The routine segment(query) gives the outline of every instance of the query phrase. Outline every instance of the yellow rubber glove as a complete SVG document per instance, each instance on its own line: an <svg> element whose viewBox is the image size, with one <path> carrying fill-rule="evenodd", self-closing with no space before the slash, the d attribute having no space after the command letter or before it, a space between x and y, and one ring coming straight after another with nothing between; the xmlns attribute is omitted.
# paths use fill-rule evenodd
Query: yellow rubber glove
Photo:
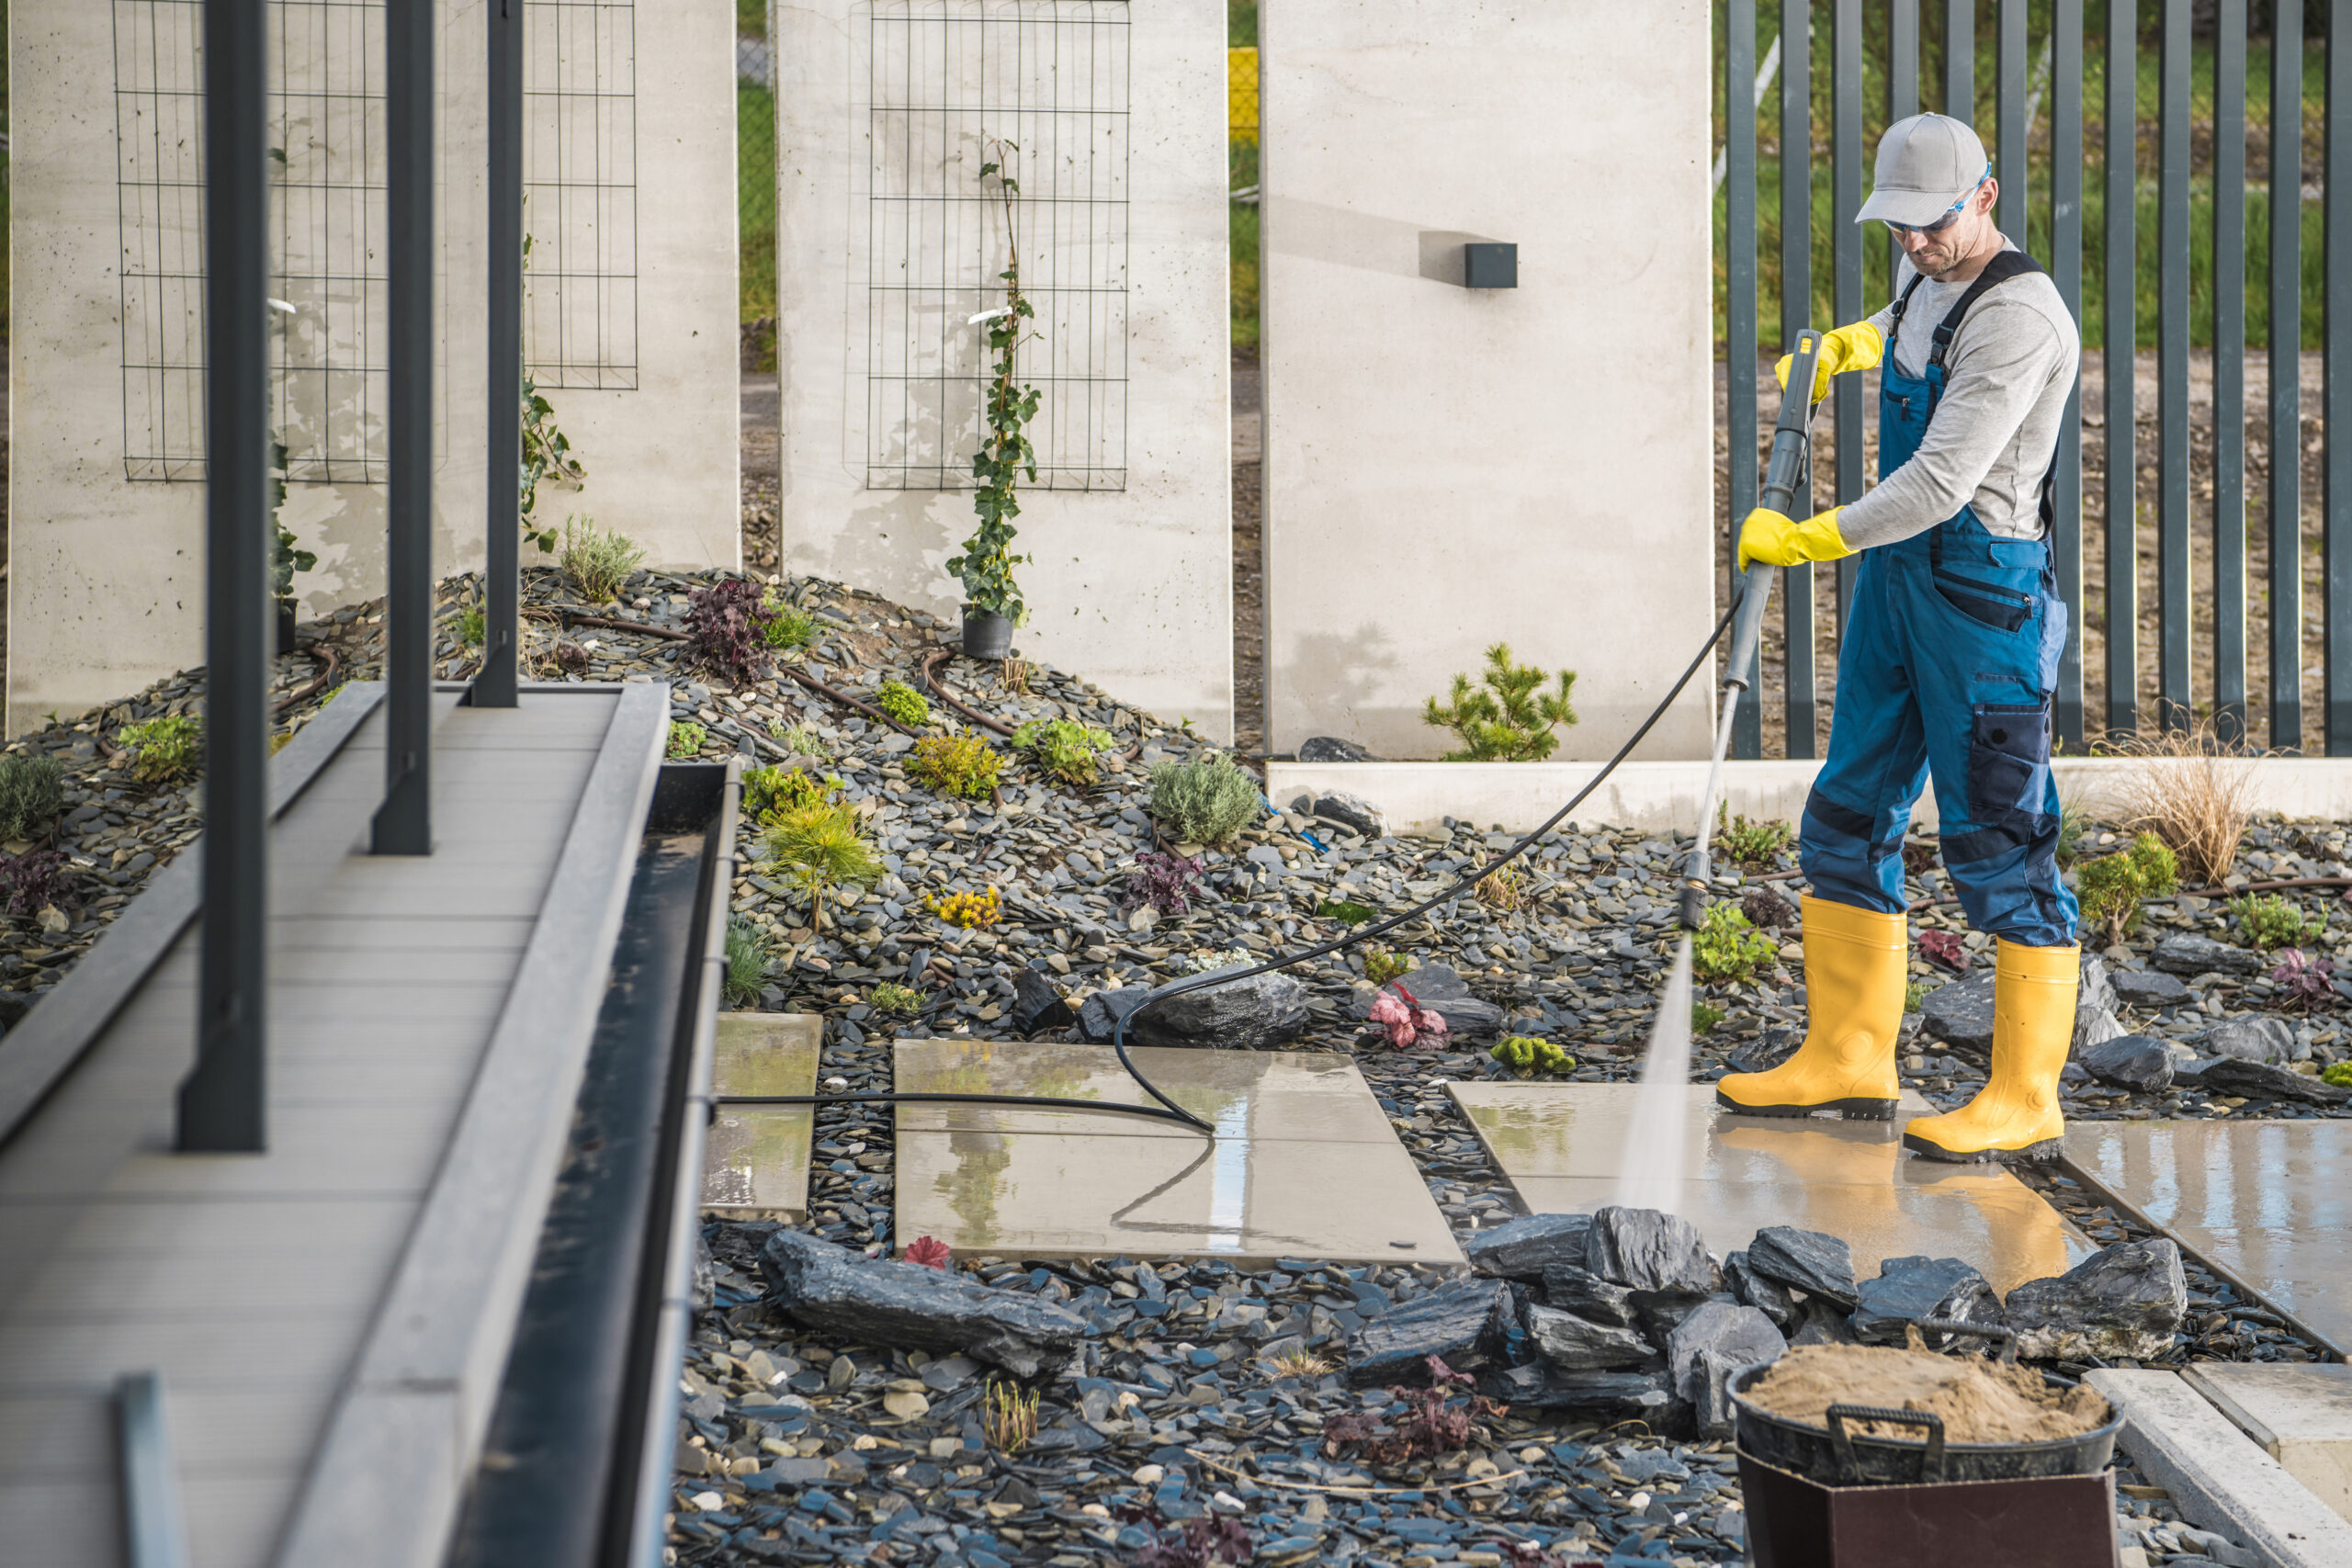
<svg viewBox="0 0 2352 1568"><path fill-rule="evenodd" d="M1833 376L1845 372L1877 367L1883 356L1883 344L1878 330L1867 320L1823 333L1815 366L1815 375L1812 400L1816 403L1827 396ZM1783 355L1774 367L1779 384L1785 389L1794 355Z"/></svg>
<svg viewBox="0 0 2352 1568"><path fill-rule="evenodd" d="M1778 512L1759 507L1748 513L1739 535L1738 565L1743 571L1755 560L1783 568L1807 562L1837 559L1856 553L1841 536L1837 519L1843 507L1834 508L1799 523Z"/></svg>

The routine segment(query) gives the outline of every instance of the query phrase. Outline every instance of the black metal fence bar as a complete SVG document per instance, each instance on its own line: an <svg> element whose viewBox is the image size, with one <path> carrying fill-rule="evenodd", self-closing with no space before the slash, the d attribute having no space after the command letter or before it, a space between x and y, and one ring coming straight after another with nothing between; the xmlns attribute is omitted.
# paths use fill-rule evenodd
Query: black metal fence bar
<svg viewBox="0 0 2352 1568"><path fill-rule="evenodd" d="M487 486L483 663L471 687L474 705L509 707L517 704L519 671L519 467L521 437L522 153L525 0L489 0L487 15L487 244L490 259L487 304L488 374L486 423Z"/></svg>
<svg viewBox="0 0 2352 1568"><path fill-rule="evenodd" d="M1863 301L1862 232L1855 220L1862 201L1862 0L1836 0L1833 27L1834 130L1832 238L1834 264L1833 313L1837 325L1859 321L1870 313ZM1836 503L1841 506L1860 499L1864 492L1864 387L1861 376L1838 377L1834 388ZM1842 632L1852 602L1857 559L1849 556L1836 563L1837 624Z"/></svg>
<svg viewBox="0 0 2352 1568"><path fill-rule="evenodd" d="M2245 298L2245 168L2246 0L2217 0L2213 161L2213 321L2212 333L2214 457L2212 541L2214 558L2214 724L2222 739L2239 744L2246 739L2245 443L2244 439Z"/></svg>
<svg viewBox="0 0 2352 1568"><path fill-rule="evenodd" d="M1726 0L1725 91L1726 394L1729 510L1735 523L1756 506L1758 493L1758 423L1755 393L1758 321L1757 130L1754 89L1756 0ZM1760 655L1751 653L1747 685L1738 694L1733 750L1743 758L1761 756ZM1727 590L1738 582L1736 525L1727 543Z"/></svg>
<svg viewBox="0 0 2352 1568"><path fill-rule="evenodd" d="M175 1147L187 1152L261 1152L266 1146L268 680L272 627L266 397L268 271L266 103L253 85L263 80L266 62L265 0L209 0L203 10L208 459L206 629L207 686L203 897L196 1065L178 1090Z"/></svg>
<svg viewBox="0 0 2352 1568"><path fill-rule="evenodd" d="M2051 118L2052 222L2048 266L2069 314L2080 321L2082 301L2083 176L2083 0L2054 0L2052 46ZM2057 737L2069 749L2079 751L2085 741L2081 607L2083 604L2081 389L2079 377L2069 394L2055 457L2052 551L2061 595L2072 611L2053 697L2053 716Z"/></svg>
<svg viewBox="0 0 2352 1568"><path fill-rule="evenodd" d="M2105 496L2104 603L2106 723L2108 729L2132 730L2137 723L2136 680L2138 617L2136 468L2134 413L2136 139L2136 0L2109 0L2103 120L2104 207L2103 348Z"/></svg>
<svg viewBox="0 0 2352 1568"><path fill-rule="evenodd" d="M2352 193L2334 178L2340 170L2352 182L2352 0L2334 0L2329 15L2326 68L2324 152L2324 381L2323 415L2325 428L2323 554L2323 695L2327 755L2352 756Z"/></svg>
<svg viewBox="0 0 2352 1568"><path fill-rule="evenodd" d="M2269 620L2268 739L2272 749L2299 745L2301 731L2301 411L2300 394L2302 20L2301 6L2274 6L2270 91L2268 412L2267 532Z"/></svg>
<svg viewBox="0 0 2352 1568"><path fill-rule="evenodd" d="M433 439L432 378L434 231L434 12L431 0L390 0L385 8L389 348L388 441L387 742L386 795L374 821L373 851L382 854L430 854L430 726L433 583L431 570Z"/></svg>
<svg viewBox="0 0 2352 1568"><path fill-rule="evenodd" d="M2191 0L2162 0L2159 114L2158 312L2158 721L2167 730L2185 723L2190 705L2190 649L2188 387L2190 276Z"/></svg>
<svg viewBox="0 0 2352 1568"><path fill-rule="evenodd" d="M2027 232L2028 188L2027 0L2000 0L1997 16L1996 142L1998 193L1996 220L2001 230L2023 246Z"/></svg>
<svg viewBox="0 0 2352 1568"><path fill-rule="evenodd" d="M1812 280L1810 248L1811 134L1809 48L1809 6L1806 0L1781 0L1781 226L1782 284L1781 344L1790 345L1809 323ZM1815 621L1812 567L1803 565L1783 571L1785 750L1791 759L1815 756L1816 688L1813 635Z"/></svg>
<svg viewBox="0 0 2352 1568"><path fill-rule="evenodd" d="M1973 125L1975 119L1974 67L1974 26L1976 0L1946 0L1943 94L1943 113Z"/></svg>

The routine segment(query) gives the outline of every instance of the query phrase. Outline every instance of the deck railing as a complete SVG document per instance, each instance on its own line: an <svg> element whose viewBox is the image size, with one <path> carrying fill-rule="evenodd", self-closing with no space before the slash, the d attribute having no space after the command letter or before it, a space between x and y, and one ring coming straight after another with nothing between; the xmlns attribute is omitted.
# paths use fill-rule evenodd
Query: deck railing
<svg viewBox="0 0 2352 1568"><path fill-rule="evenodd" d="M2075 753L2108 732L2210 722L2223 740L2278 753L2352 754L2352 0L2324 0L2325 26L2307 41L2302 4L2259 4L2250 24L2248 0L2119 0L2087 10L2081 0L1795 0L1775 6L1778 101L1757 83L1758 0L1721 0L1724 152L1722 310L1727 367L1726 562L1737 521L1757 502L1758 407L1738 372L1804 325L1845 324L1884 304L1894 253L1866 269L1866 249L1888 239L1854 224L1877 134L1893 120L1930 107L1976 124L1994 157L2002 230L2035 254L2081 321L2086 279L2102 297L2085 328L2084 365L2104 377L2097 411L2084 411L2078 384L2056 457L2055 571L2075 615L2053 700L2056 734ZM1838 563L1835 600L1816 605L1811 568L1784 573L1785 754L1816 755L1819 698L1835 679L1815 659L1817 623L1842 618L1851 560ZM2322 457L2314 541L2305 536L2301 362L2307 260L2318 271ZM1867 409L1860 378L1842 378L1826 418L1837 457L1818 505L1843 504L1862 493ZM1758 301L1759 190L1771 190L1757 125L1764 104L1778 107L1778 210L1804 218L1779 224L1779 299ZM2268 374L2256 535L2249 536L2245 398L2249 298L2256 303ZM2134 351L2147 329L2142 300L2154 306L2156 474L2143 487L2136 468ZM2306 43L2319 45L2324 104L2312 193L2304 177ZM2265 189L2248 187L2248 50L2261 64L2266 107L2250 128L2272 149ZM2085 435L2103 460L2093 553L2086 558ZM1761 755L1764 715L1751 694L1735 735L1739 755ZM2191 421L2191 354L2211 350L2211 402ZM2258 692L2249 690L2249 605L2266 625ZM2086 181L2100 203L2092 270L2085 261ZM2140 143L2154 98L2153 192L2143 186ZM2192 484L2192 437L2211 440L2211 482ZM2095 175L2084 135L2086 91L2100 111ZM2143 558L2153 565L2153 637L2143 637ZM1921 104L1922 64L1940 63L1937 103ZM1978 63L1990 56L1991 114L1980 115ZM1759 303L1779 304L1778 333L1759 338ZM2317 235L2307 234L2302 213L2312 197L2324 205ZM2202 167L2195 162L2192 126L2211 130ZM1827 191L1819 191L1815 150L1826 141ZM1814 265L1827 257L1828 299L1815 291ZM2307 715L2304 688L2315 667L2319 712ZM2086 622L2101 646L2085 671ZM1830 72L1818 85L1813 74L1825 40ZM2140 246L2153 246L2154 280L2140 266Z"/></svg>

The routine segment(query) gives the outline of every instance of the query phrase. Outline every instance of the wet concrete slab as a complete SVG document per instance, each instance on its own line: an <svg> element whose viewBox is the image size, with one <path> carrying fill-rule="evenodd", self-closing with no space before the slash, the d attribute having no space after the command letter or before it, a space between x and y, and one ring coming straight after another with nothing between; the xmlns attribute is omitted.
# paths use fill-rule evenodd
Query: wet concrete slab
<svg viewBox="0 0 2352 1568"><path fill-rule="evenodd" d="M702 1200L705 1213L732 1219L798 1220L806 1217L814 1108L807 1106L764 1108L725 1106L708 1131ZM822 1019L817 1015L748 1012L720 1014L715 1041L714 1089L720 1095L813 1095L821 1050Z"/></svg>
<svg viewBox="0 0 2352 1568"><path fill-rule="evenodd" d="M2352 1367L2341 1364L2290 1365L2213 1361L2192 1366L2182 1374L2186 1381L2335 1512L2352 1522Z"/></svg>
<svg viewBox="0 0 2352 1568"><path fill-rule="evenodd" d="M2185 1121L2080 1123L2069 1130L2063 1155L2073 1171L2120 1206L2163 1230L2221 1273L2296 1321L2340 1355L2352 1351L2352 1121Z"/></svg>
<svg viewBox="0 0 2352 1568"><path fill-rule="evenodd" d="M1934 1109L1907 1090L1893 1122L1740 1117L1720 1112L1709 1085L1690 1089L1684 1163L1685 1213L1717 1255L1746 1247L1758 1229L1778 1224L1821 1231L1849 1241L1860 1278L1871 1278L1887 1257L1957 1257L1977 1268L2004 1293L2027 1280L2060 1274L2094 1250L2093 1244L2034 1192L2000 1167L1936 1163L1909 1156L1899 1145L1903 1122ZM1482 1141L1531 1212L1589 1212L1612 1201L1639 1086L1628 1084L1506 1084L1479 1082L1448 1086Z"/></svg>
<svg viewBox="0 0 2352 1568"><path fill-rule="evenodd" d="M1263 1262L1289 1255L1337 1261L1458 1263L1463 1258L1448 1226L1353 1062L1336 1055L1133 1048L1136 1065L1172 1100L1216 1127L1214 1139L1181 1124L1105 1111L913 1103L898 1106L895 1237L900 1245L928 1235L964 1251L1015 1256L1175 1256ZM895 1045L896 1087L902 1091L1007 1094L1132 1103L1150 1101L1106 1046L922 1039Z"/></svg>

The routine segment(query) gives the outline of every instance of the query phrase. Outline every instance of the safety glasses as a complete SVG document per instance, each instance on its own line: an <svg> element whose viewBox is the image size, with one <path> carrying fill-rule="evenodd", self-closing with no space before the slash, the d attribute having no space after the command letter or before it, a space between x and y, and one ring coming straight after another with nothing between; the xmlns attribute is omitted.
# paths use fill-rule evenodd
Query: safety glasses
<svg viewBox="0 0 2352 1568"><path fill-rule="evenodd" d="M1882 220L1886 228L1898 235L1914 231L1931 236L1943 232L1955 222L1974 194L1990 175L1989 163L1979 180L1937 220L1926 225L1908 225L1890 220Z"/></svg>

